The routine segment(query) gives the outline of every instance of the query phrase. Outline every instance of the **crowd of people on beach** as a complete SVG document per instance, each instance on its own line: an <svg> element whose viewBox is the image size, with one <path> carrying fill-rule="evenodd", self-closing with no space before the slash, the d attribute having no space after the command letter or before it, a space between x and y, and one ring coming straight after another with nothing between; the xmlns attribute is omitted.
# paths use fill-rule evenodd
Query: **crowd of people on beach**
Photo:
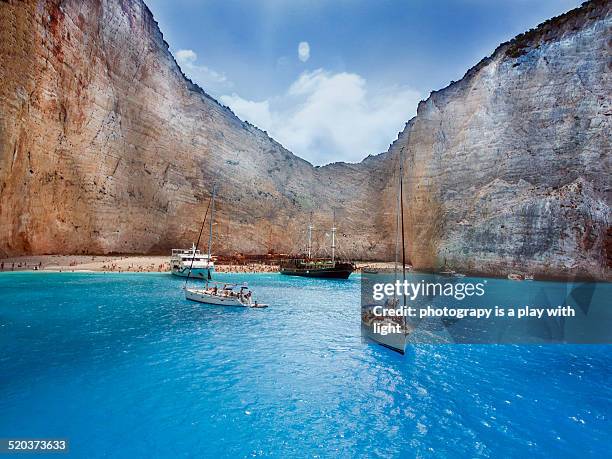
<svg viewBox="0 0 612 459"><path fill-rule="evenodd" d="M245 264L215 264L215 272L226 273L273 273L279 271L279 266L259 263L249 263Z"/></svg>
<svg viewBox="0 0 612 459"><path fill-rule="evenodd" d="M255 273L278 272L279 270L278 265L272 265L256 263L251 263L249 264L217 264L215 267L215 271L221 273ZM165 263L157 264L153 263L147 264L141 264L135 263L127 266L114 263L111 263L102 265L101 270L108 272L170 272L170 267L169 263Z"/></svg>
<svg viewBox="0 0 612 459"><path fill-rule="evenodd" d="M158 264L152 263L144 265L145 264L131 264L127 266L122 266L115 263L111 263L109 264L102 265L102 271L113 272L166 272L170 270L170 267L168 263L164 263Z"/></svg>
<svg viewBox="0 0 612 459"><path fill-rule="evenodd" d="M14 263L16 262L6 263L2 261L0 264L0 271L6 271L25 270L29 269L34 270L38 270L42 268L42 262L36 263L31 263L29 266L27 262L20 263L22 262Z"/></svg>
<svg viewBox="0 0 612 459"><path fill-rule="evenodd" d="M86 270L109 272L170 272L170 264L166 262L159 263L150 259L145 260L130 260L128 263L120 261L130 257L122 257L117 259L105 260L100 260L107 262L101 265L93 266L88 261L78 260L71 260L62 265L55 260L52 262L45 262L44 267L42 261L29 262L23 261L0 261L0 271L37 270L71 271ZM221 273L274 273L279 271L279 266L276 264L252 262L236 263L231 263L215 264L215 271ZM94 262L96 258L91 257L91 261Z"/></svg>

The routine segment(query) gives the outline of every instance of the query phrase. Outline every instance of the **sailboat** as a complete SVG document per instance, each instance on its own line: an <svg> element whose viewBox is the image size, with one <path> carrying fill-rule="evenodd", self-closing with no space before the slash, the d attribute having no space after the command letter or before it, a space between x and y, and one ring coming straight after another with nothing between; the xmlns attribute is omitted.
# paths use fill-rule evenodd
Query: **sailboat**
<svg viewBox="0 0 612 459"><path fill-rule="evenodd" d="M331 258L318 258L312 256L312 231L314 227L311 220L308 227L308 234L307 257L303 258L298 257L282 260L280 264L280 273L285 275L321 278L347 279L356 268L354 263L350 261L336 259L336 238L335 211L331 231Z"/></svg>
<svg viewBox="0 0 612 459"><path fill-rule="evenodd" d="M412 327L408 323L406 317L402 315L378 315L373 312L377 304L362 305L361 319L364 335L373 341L399 353L404 354L408 337L412 331ZM396 228L396 241L394 283L398 282L398 268L399 236L401 230L402 276L402 285L405 281L407 268L406 264L403 203L403 147L399 153L399 174ZM385 302L384 309L399 309L399 300L395 295ZM406 296L402 295L402 310L406 310ZM387 333L383 330L394 330Z"/></svg>
<svg viewBox="0 0 612 459"><path fill-rule="evenodd" d="M220 283L207 283L204 289L185 288L185 293L186 299L202 303L214 305L242 307L257 308L265 308L269 305L261 303L254 299L251 291L246 284L241 286L236 284Z"/></svg>
<svg viewBox="0 0 612 459"><path fill-rule="evenodd" d="M253 294L246 283L239 286L235 284L225 283L210 283L211 277L209 270L208 275L204 288L188 288L187 283L191 275L191 269L193 265L193 257L191 258L191 264L184 287L186 299L206 304L227 306L257 308L264 308L269 305L260 303L254 299ZM216 192L216 185L213 185L212 195L201 228L196 248L199 244L205 224L209 209L210 211L209 241L208 244L208 260L211 260L212 248L213 221Z"/></svg>

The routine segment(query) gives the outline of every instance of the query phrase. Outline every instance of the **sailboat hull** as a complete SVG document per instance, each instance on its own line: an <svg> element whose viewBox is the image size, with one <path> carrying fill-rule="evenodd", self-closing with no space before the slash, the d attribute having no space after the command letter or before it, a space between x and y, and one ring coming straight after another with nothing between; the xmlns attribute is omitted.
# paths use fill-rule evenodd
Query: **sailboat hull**
<svg viewBox="0 0 612 459"><path fill-rule="evenodd" d="M193 301L206 304L215 305L225 306L242 307L250 307L249 303L242 303L238 298L234 297L223 297L218 295L214 295L208 294L205 291L196 289L185 289L185 295L186 299Z"/></svg>
<svg viewBox="0 0 612 459"><path fill-rule="evenodd" d="M318 278L341 279L347 279L353 271L345 270L329 270L325 269L317 270L288 270L280 270L281 274L293 276L308 277Z"/></svg>
<svg viewBox="0 0 612 459"><path fill-rule="evenodd" d="M192 268L190 277L194 278L205 279L210 278L214 270L211 268ZM181 268L173 266L171 270L171 273L176 276L183 277L188 277L189 271L189 267L183 267Z"/></svg>
<svg viewBox="0 0 612 459"><path fill-rule="evenodd" d="M371 326L364 324L362 324L363 335L369 339L379 344L403 355L405 354L405 352L408 335L403 333L391 333L384 335L374 332Z"/></svg>
<svg viewBox="0 0 612 459"><path fill-rule="evenodd" d="M347 262L329 262L325 264L317 266L317 263L299 262L294 261L280 266L280 273L284 275L318 278L339 279L347 279L354 270L354 264Z"/></svg>

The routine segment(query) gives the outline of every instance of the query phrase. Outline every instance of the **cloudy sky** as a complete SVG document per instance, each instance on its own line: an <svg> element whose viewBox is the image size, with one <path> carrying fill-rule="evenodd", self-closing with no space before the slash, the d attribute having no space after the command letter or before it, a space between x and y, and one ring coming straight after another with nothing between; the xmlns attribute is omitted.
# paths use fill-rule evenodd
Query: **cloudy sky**
<svg viewBox="0 0 612 459"><path fill-rule="evenodd" d="M461 78L467 69L492 52L497 45L551 17L578 6L580 1L566 0L201 0L145 0L159 23L164 36L183 71L206 91L232 109L236 114L264 130L294 153L317 165L338 161L358 162L368 155L386 151L406 122L415 114L417 103L431 92Z"/></svg>

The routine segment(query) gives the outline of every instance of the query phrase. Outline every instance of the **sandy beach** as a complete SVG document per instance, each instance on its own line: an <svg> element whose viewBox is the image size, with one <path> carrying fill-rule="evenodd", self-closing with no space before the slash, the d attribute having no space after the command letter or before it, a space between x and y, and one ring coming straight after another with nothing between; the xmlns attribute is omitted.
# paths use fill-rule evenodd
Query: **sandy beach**
<svg viewBox="0 0 612 459"><path fill-rule="evenodd" d="M40 256L29 256L0 259L0 271L13 271L34 270L64 272L88 271L103 272L170 272L169 256L110 256L64 255L42 255ZM257 263L246 263L244 264L215 264L215 270L219 272L278 272L278 267Z"/></svg>
<svg viewBox="0 0 612 459"><path fill-rule="evenodd" d="M0 271L11 271L36 270L51 271L83 271L142 272L160 272L169 271L169 257L165 256L102 256L80 255L41 255L39 256L28 256L0 259Z"/></svg>
<svg viewBox="0 0 612 459"><path fill-rule="evenodd" d="M38 256L28 256L0 259L0 271L16 271L33 270L63 272L89 271L102 272L170 272L169 256L114 256L68 255L40 255ZM251 262L237 263L223 263L217 262L214 269L218 272L278 272L278 265ZM391 263L381 262L357 262L358 268L366 266L373 268L389 267Z"/></svg>

